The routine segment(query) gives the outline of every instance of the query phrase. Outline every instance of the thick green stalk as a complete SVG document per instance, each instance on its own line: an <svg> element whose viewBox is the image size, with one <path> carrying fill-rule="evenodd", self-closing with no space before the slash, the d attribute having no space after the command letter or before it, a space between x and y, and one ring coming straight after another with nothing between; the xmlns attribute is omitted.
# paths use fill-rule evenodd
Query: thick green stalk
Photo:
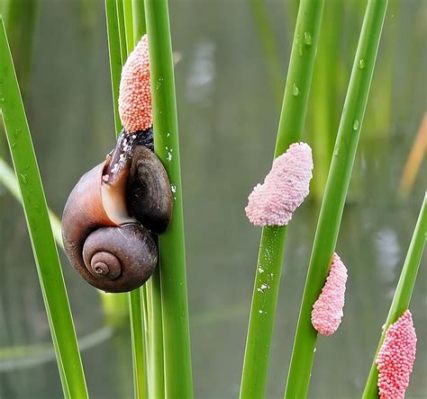
<svg viewBox="0 0 427 399"><path fill-rule="evenodd" d="M336 142L317 227L299 316L285 394L285 398L306 398L308 391L317 335L311 324L311 310L323 286L328 273L331 258L335 248L347 192L366 106L373 73L382 29L387 6L387 0L369 0L365 15L354 62L347 94L340 123Z"/></svg>
<svg viewBox="0 0 427 399"><path fill-rule="evenodd" d="M107 25L112 86L114 115L116 131L117 136L121 129L121 124L118 112L118 103L120 79L122 66L126 58L128 49L125 47L125 54L122 53L122 47L126 41L126 33L124 24L119 29L120 23L120 19L118 5L123 10L123 5L121 0L106 0L105 4L106 10ZM128 294L128 298L130 313L130 324L132 344L133 376L135 386L134 393L136 398L140 399L146 397L147 387L147 380L145 362L145 347L144 342L145 336L142 315L142 301L141 294L138 289ZM127 25L126 27L130 32L134 32L132 26ZM133 50L133 45L129 47L129 51Z"/></svg>
<svg viewBox="0 0 427 399"><path fill-rule="evenodd" d="M377 386L378 376L378 371L375 362L376 356L384 341L387 330L391 324L395 323L398 319L409 307L423 253L427 242L427 191L423 202L407 254L390 308L386 321L382 328L382 332L373 363L372 364L363 394L362 399L378 398L378 390Z"/></svg>
<svg viewBox="0 0 427 399"><path fill-rule="evenodd" d="M160 392L164 392L163 350L163 342L162 317L160 291L158 289L153 295L153 286L159 286L159 274L157 270L151 278L141 289L142 293L142 309L143 317L142 324L144 328L145 354L145 381L149 380L148 389L148 393L149 397L153 397L152 393ZM134 47L146 32L144 0L132 0L133 34L133 45Z"/></svg>
<svg viewBox="0 0 427 399"><path fill-rule="evenodd" d="M58 254L49 219L48 210L26 116L16 76L3 22L0 16L0 107L16 175L18 180L38 274L58 364L64 394L65 398L87 398L88 394L74 327Z"/></svg>
<svg viewBox="0 0 427 399"><path fill-rule="evenodd" d="M174 197L173 212L171 223L166 232L159 236L159 248L163 330L165 370L165 398L189 398L193 397L189 327L184 234L178 127L171 41L167 0L145 0L146 21L149 43L154 123L155 151L163 163L170 179L172 192Z"/></svg>
<svg viewBox="0 0 427 399"><path fill-rule="evenodd" d="M21 92L25 93L28 85L31 68L31 62L33 50L35 24L37 15L38 4L38 0L21 1L10 1L7 10L7 17L5 21L9 41L16 67L16 71L20 84Z"/></svg>
<svg viewBox="0 0 427 399"><path fill-rule="evenodd" d="M340 39L340 32L342 28L342 14L344 2L340 1L332 1L325 4L324 19L320 34L320 41L314 74L318 78L313 81L311 108L310 115L308 119L312 121L310 128L310 134L313 151L314 165L315 174L310 191L315 199L320 202L325 186L332 156L338 122L338 113L336 108L338 91L337 86L338 67L339 63L338 59Z"/></svg>
<svg viewBox="0 0 427 399"><path fill-rule="evenodd" d="M133 8L133 27L135 43L146 33L145 11L144 6L144 0L132 0Z"/></svg>
<svg viewBox="0 0 427 399"><path fill-rule="evenodd" d="M287 227L265 227L262 231L250 315L243 368L240 395L242 399L263 398L267 379L271 342L274 325L283 260L286 231ZM320 27L324 2L323 0L301 0L296 25L284 95L276 143L275 157L283 153L288 146L300 138L303 129L313 72L314 62Z"/></svg>
<svg viewBox="0 0 427 399"><path fill-rule="evenodd" d="M126 42L126 50L128 56L133 49L134 47L133 22L133 17L132 0L122 0L123 2L123 12L125 32Z"/></svg>

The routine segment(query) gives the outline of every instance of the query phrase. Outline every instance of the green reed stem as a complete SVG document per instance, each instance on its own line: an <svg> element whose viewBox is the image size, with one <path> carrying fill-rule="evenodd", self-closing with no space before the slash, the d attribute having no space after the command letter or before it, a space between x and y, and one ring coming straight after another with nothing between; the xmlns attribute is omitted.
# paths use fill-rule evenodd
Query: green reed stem
<svg viewBox="0 0 427 399"><path fill-rule="evenodd" d="M135 44L134 42L133 15L133 9L132 0L122 0L123 4L123 10L124 22L126 42L126 52L128 56L133 49Z"/></svg>
<svg viewBox="0 0 427 399"><path fill-rule="evenodd" d="M364 19L340 123L330 170L322 203L311 256L296 332L285 394L285 398L305 398L308 392L311 372L314 356L317 334L311 324L311 310L323 286L328 273L330 262L336 243L355 156L375 64L383 24L387 6L387 0L369 0Z"/></svg>
<svg viewBox="0 0 427 399"><path fill-rule="evenodd" d="M123 66L128 56L127 50L126 35L125 21L123 4L124 0L116 0L116 7L118 27L120 44L120 51L122 63Z"/></svg>
<svg viewBox="0 0 427 399"><path fill-rule="evenodd" d="M164 391L163 337L162 324L162 315L160 291L152 287L160 287L160 279L158 271L155 271L153 275L141 289L142 291L143 319L145 347L145 355L146 373L145 378L149 380L148 393L149 397L161 397ZM133 22L133 38L135 46L146 32L144 0L132 0ZM156 396L158 392L160 396Z"/></svg>
<svg viewBox="0 0 427 399"><path fill-rule="evenodd" d="M161 398L165 396L164 356L163 335L162 310L161 285L160 274L160 269L157 268L150 280L150 292L149 290L150 299L149 316L151 332L150 337L151 338L150 347L151 383L150 397L157 398Z"/></svg>
<svg viewBox="0 0 427 399"><path fill-rule="evenodd" d="M126 42L126 36L133 36L133 25L124 25L124 18L121 22L119 7L123 11L123 7L122 0L106 0L105 4L106 10L107 25L112 85L114 115L116 131L116 137L121 129L121 122L118 113L118 107L119 89L122 66L126 59L128 50L130 52L133 48L134 39L132 39L132 45L128 48L124 46L125 51L123 55L123 47ZM147 389L147 377L145 361L145 351L146 349L144 344L145 336L142 314L143 307L141 291L137 289L128 294L128 299L130 314L130 323L132 346L134 392L135 398L140 399L146 397Z"/></svg>
<svg viewBox="0 0 427 399"><path fill-rule="evenodd" d="M38 7L38 0L29 0L27 1L9 1L5 22L7 32L9 41L16 67L16 71L20 85L21 93L25 94L28 84L31 71L31 62L33 50L35 25Z"/></svg>
<svg viewBox="0 0 427 399"><path fill-rule="evenodd" d="M268 13L265 0L251 0L250 3L252 13L256 27L258 31L264 55L265 63L268 69L272 90L276 100L279 104L282 99L284 81L279 57L279 53L271 22Z"/></svg>
<svg viewBox="0 0 427 399"><path fill-rule="evenodd" d="M343 19L341 18L344 4L342 1L331 1L325 3L324 18L320 34L320 41L314 74L317 78L313 83L310 113L312 124L310 127L310 135L314 157L314 163L315 177L312 182L311 191L313 197L320 202L322 198L327 178L335 141L339 115L336 107L338 92L337 88L338 84L338 60L339 48Z"/></svg>
<svg viewBox="0 0 427 399"><path fill-rule="evenodd" d="M14 68L3 21L0 16L0 57L1 61L0 72L0 107L16 175L18 180L38 274L58 364L64 394L65 398L87 398L88 394L74 327L58 254L49 219L48 210L33 146L29 128Z"/></svg>
<svg viewBox="0 0 427 399"><path fill-rule="evenodd" d="M287 228L283 227L272 226L263 228L260 243L255 281L253 292L240 391L240 399L254 399L264 397L265 388L267 380L270 351L284 255L284 247ZM295 30L279 125L274 156L282 154L291 143L297 141L301 136L304 124L313 72L315 55L317 46L324 2L323 0L301 0Z"/></svg>
<svg viewBox="0 0 427 399"><path fill-rule="evenodd" d="M178 126L169 17L167 0L145 0L146 19L149 43L153 103L153 113L155 137L155 151L164 165L169 177L174 198L173 213L171 223L166 232L159 236L159 249L161 290L163 325L164 358L165 364L165 398L193 398L190 344L186 271L181 179Z"/></svg>
<svg viewBox="0 0 427 399"><path fill-rule="evenodd" d="M145 358L145 347L144 342L145 340L143 328L142 311L142 290L137 289L129 293L129 302L131 326L132 353L133 363L133 375L135 391L133 396L137 399L141 399L146 398L148 393L146 373Z"/></svg>
<svg viewBox="0 0 427 399"><path fill-rule="evenodd" d="M408 251L406 257L396 289L385 324L382 328L382 332L372 365L368 377L363 394L362 399L378 398L378 390L377 386L378 376L378 371L375 362L375 360L385 338L387 331L391 324L395 323L402 314L408 309L414 288L419 268L427 241L427 191L424 198Z"/></svg>
<svg viewBox="0 0 427 399"><path fill-rule="evenodd" d="M107 27L108 42L112 91L114 120L116 135L121 131L121 123L118 111L118 103L120 79L121 76L122 60L120 47L119 28L117 13L116 0L105 0L106 23Z"/></svg>
<svg viewBox="0 0 427 399"><path fill-rule="evenodd" d="M144 5L144 0L132 0L133 10L133 24L134 38L137 40L143 36L146 32L145 12Z"/></svg>

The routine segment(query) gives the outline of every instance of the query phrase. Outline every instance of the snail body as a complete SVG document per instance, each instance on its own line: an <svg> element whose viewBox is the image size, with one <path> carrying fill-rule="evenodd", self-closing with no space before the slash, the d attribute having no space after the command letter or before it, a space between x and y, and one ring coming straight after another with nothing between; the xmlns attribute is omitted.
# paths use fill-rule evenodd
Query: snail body
<svg viewBox="0 0 427 399"><path fill-rule="evenodd" d="M108 155L106 160L83 175L72 191L65 206L62 219L64 248L71 264L89 284L108 292L123 292L132 290L142 285L152 274L157 264L158 252L155 237L166 229L170 220L172 208L172 196L167 174L159 159L149 148L142 144L146 137L146 131L131 135L124 133L119 137L115 149Z"/></svg>

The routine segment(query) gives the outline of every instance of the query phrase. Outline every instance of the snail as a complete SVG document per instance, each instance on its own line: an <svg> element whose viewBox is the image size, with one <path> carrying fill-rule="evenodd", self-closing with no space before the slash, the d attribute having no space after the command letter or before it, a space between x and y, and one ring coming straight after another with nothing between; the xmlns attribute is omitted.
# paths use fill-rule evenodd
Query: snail
<svg viewBox="0 0 427 399"><path fill-rule="evenodd" d="M171 219L172 207L172 195L168 176L162 164L153 151L153 127L151 100L150 71L147 35L144 35L135 47L123 67L119 92L119 113L123 128L115 147L107 156L104 162L96 166L82 177L72 191L65 206L62 219L62 232L65 251L72 265L89 284L108 292L123 292L132 290L140 286L151 276L158 262L157 235L165 231Z"/></svg>
<svg viewBox="0 0 427 399"><path fill-rule="evenodd" d="M123 130L113 151L107 155L106 160L82 176L72 191L66 203L62 218L64 247L71 264L89 284L107 292L123 292L132 290L142 285L152 274L157 264L158 258L156 235L164 232L170 221L172 209L172 195L167 174L162 164L152 150L152 130L148 129L130 134Z"/></svg>

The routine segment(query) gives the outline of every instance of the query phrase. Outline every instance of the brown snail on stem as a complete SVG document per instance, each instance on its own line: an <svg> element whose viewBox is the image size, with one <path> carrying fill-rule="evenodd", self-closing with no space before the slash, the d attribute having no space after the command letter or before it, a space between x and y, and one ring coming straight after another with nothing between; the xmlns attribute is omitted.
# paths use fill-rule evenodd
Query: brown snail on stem
<svg viewBox="0 0 427 399"><path fill-rule="evenodd" d="M97 288L109 292L126 292L141 286L151 275L157 265L158 255L155 235L163 232L169 224L172 208L172 196L167 174L161 162L149 147L152 142L152 133L151 129L132 134L122 133L114 150L109 154L104 162L96 166L82 177L72 191L66 203L62 218L64 247L70 262L86 281Z"/></svg>
<svg viewBox="0 0 427 399"><path fill-rule="evenodd" d="M157 264L158 258L156 235L162 233L168 226L172 211L172 195L168 177L164 167L153 151L150 74L147 36L144 35L131 54L123 67L120 85L119 106L119 114L124 128L113 151L109 154L104 162L98 165L84 175L71 192L64 209L62 221L64 248L71 263L84 279L94 286L108 292L123 292L132 290L140 286L149 278Z"/></svg>
<svg viewBox="0 0 427 399"><path fill-rule="evenodd" d="M95 167L84 175L73 189L67 201L62 218L62 233L65 251L72 265L89 284L108 292L121 292L130 291L142 285L152 274L157 264L158 256L156 241L156 234L162 233L168 226L172 211L172 195L167 174L162 164L153 151L153 140L151 103L150 71L147 35L144 35L130 55L123 67L120 84L119 107L120 118L124 127L115 147L104 162Z"/></svg>

